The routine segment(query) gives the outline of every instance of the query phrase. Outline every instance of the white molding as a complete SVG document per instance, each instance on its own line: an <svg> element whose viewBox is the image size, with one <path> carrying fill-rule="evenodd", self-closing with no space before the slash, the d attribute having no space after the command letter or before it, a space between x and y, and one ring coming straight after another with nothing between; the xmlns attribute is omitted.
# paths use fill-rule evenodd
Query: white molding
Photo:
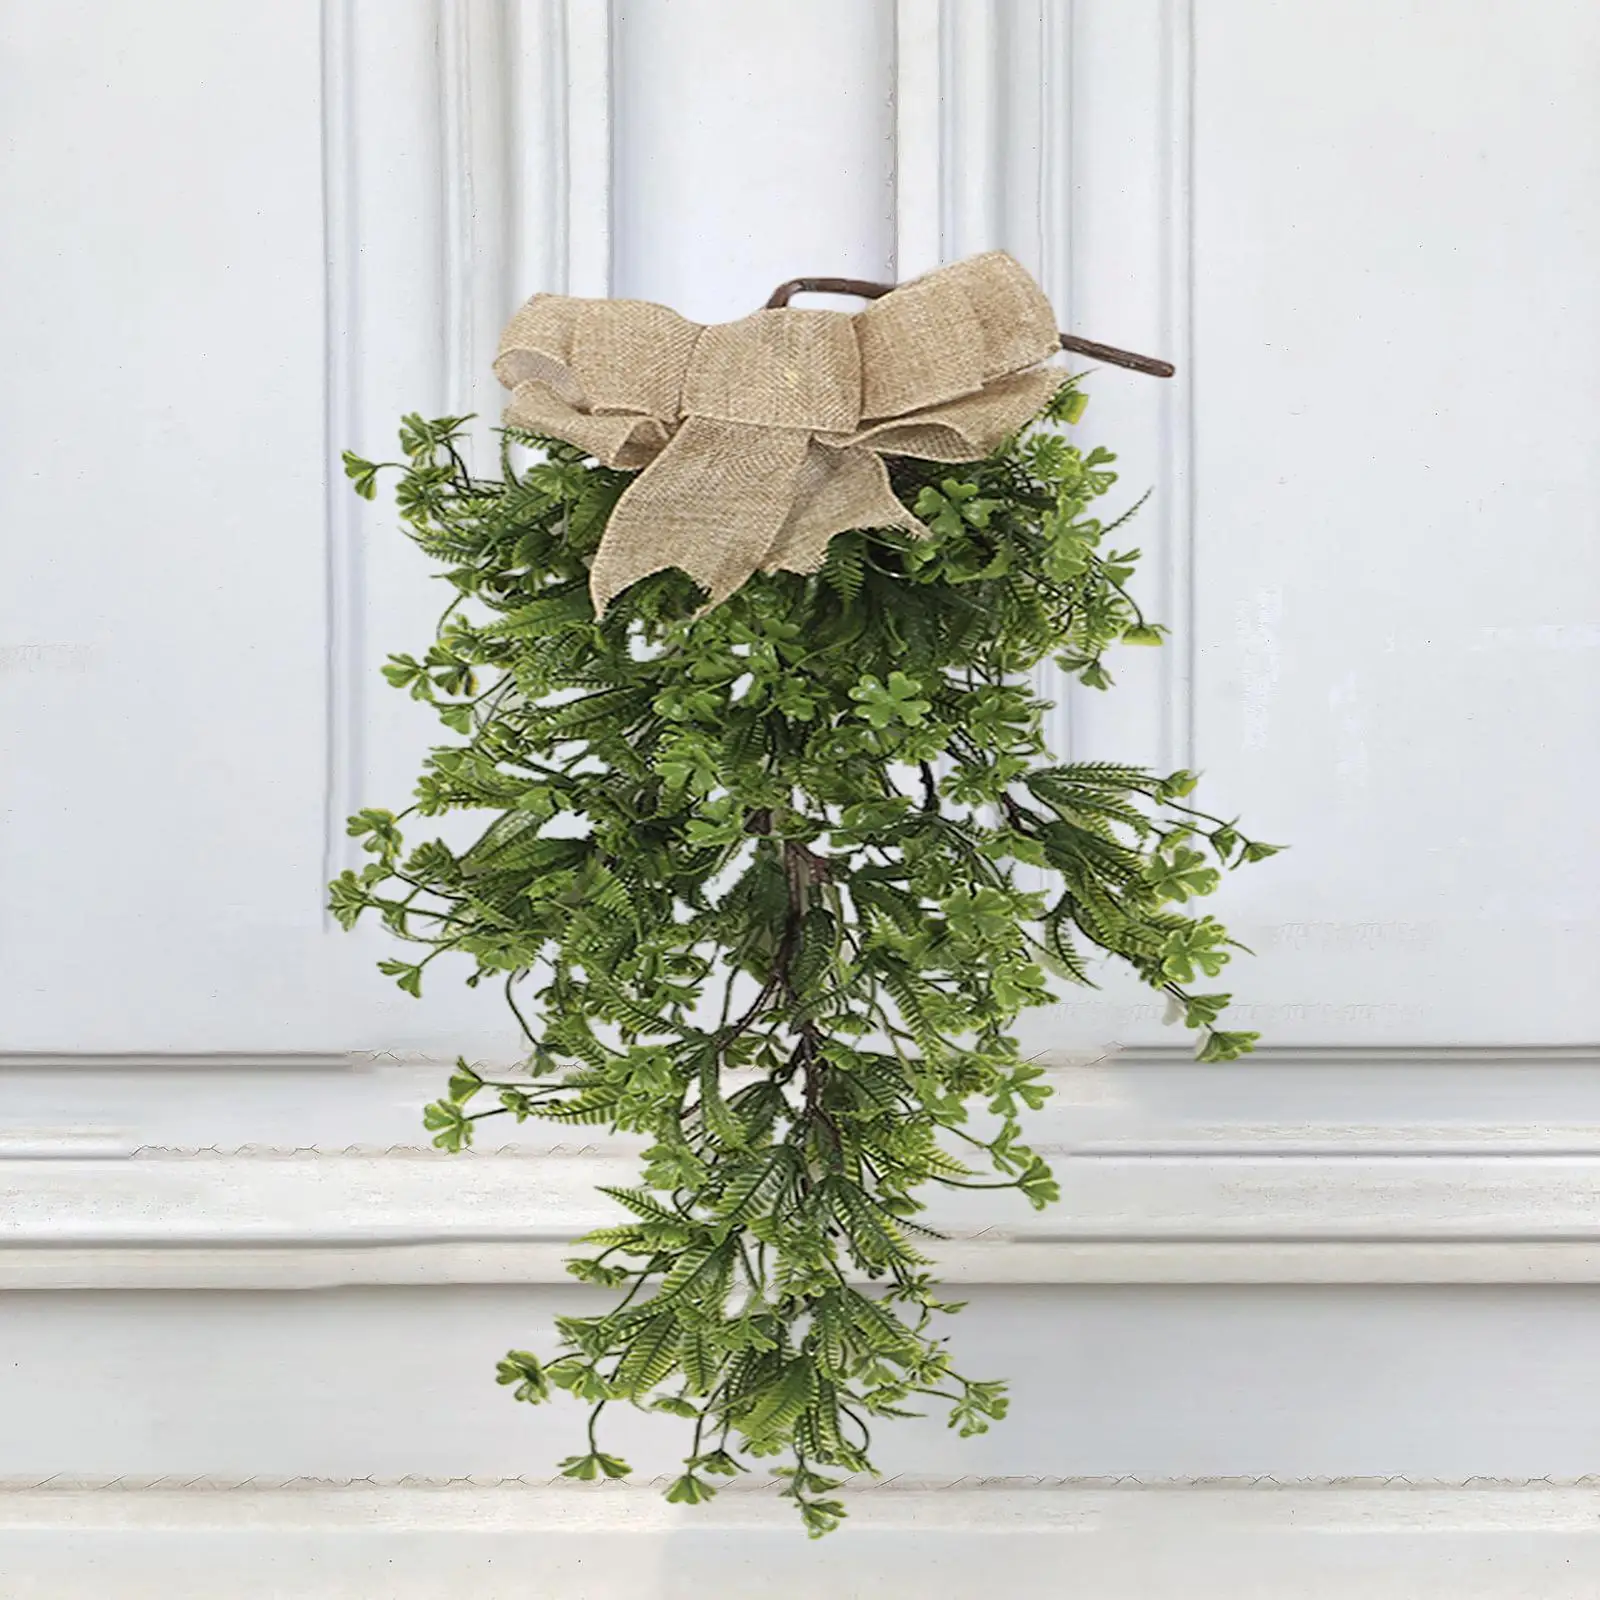
<svg viewBox="0 0 1600 1600"><path fill-rule="evenodd" d="M902 278L985 249L1006 248L1036 272L1066 330L1168 356L1179 368L1174 380L1098 374L1089 392L1110 397L1092 408L1084 437L1097 441L1101 409L1110 414L1105 439L1130 465L1117 491L1119 508L1150 487L1152 499L1130 539L1144 550L1138 587L1149 614L1171 630L1161 652L1119 651L1113 707L1047 665L1036 674L1036 688L1057 707L1047 718L1047 738L1064 760L1102 753L1167 769L1195 765L1193 704L1192 247L1192 0L920 0L898 0L896 55L897 273Z"/></svg>
<svg viewBox="0 0 1600 1600"><path fill-rule="evenodd" d="M359 355L358 277L360 254L356 166L354 0L323 0L321 97L324 254L324 468L326 476L325 591L326 707L325 711L323 855L318 900L325 929L334 926L323 886L353 862L354 842L345 835L345 819L360 807L355 795L365 763L361 687L364 652L361 638L363 569L357 501L338 466L342 449L355 445L360 421L356 378Z"/></svg>
<svg viewBox="0 0 1600 1600"><path fill-rule="evenodd" d="M504 47L514 90L509 97L509 160L514 193L514 224L509 267L515 292L524 298L536 290L566 292L568 255L569 134L565 0L501 0L506 7Z"/></svg>
<svg viewBox="0 0 1600 1600"><path fill-rule="evenodd" d="M1199 1285L1430 1285L1593 1285L1600 1282L1600 1245L1574 1241L1318 1241L1295 1243L1265 1239L1256 1241L1018 1243L996 1240L940 1246L934 1257L940 1281L950 1286ZM280 1244L0 1247L0 1291L294 1291L336 1288L573 1285L564 1263L576 1253L571 1243L442 1240L429 1244Z"/></svg>
<svg viewBox="0 0 1600 1600"><path fill-rule="evenodd" d="M520 297L511 276L516 261L513 243L517 202L514 105L518 90L510 45L511 15L505 0L437 0L442 190L441 235L444 283L444 345L447 407L452 414L474 414L485 440L501 408L502 390L490 369L500 330Z"/></svg>
<svg viewBox="0 0 1600 1600"><path fill-rule="evenodd" d="M1034 190L1038 239L1036 269L1040 281L1055 308L1064 330L1075 327L1073 258L1075 237L1073 213L1074 163L1077 153L1072 124L1075 107L1074 76L1076 57L1074 34L1074 0L1038 0L1037 31L1023 42L1023 60L1013 62L1014 73L1034 68L1038 87L1036 144L1038 151Z"/></svg>
<svg viewBox="0 0 1600 1600"><path fill-rule="evenodd" d="M204 1072L248 1070L265 1070L323 1072L351 1070L370 1059L358 1053L332 1051L154 1052L37 1052L0 1050L0 1072L73 1069L87 1071L166 1071L177 1070Z"/></svg>
<svg viewBox="0 0 1600 1600"><path fill-rule="evenodd" d="M1100 369L1093 376L1083 438L1117 451L1121 476L1108 510L1115 512L1149 489L1151 498L1121 542L1144 551L1134 588L1148 615L1171 630L1160 651L1118 650L1111 665L1116 684L1109 696L1072 684L1064 685L1070 757L1133 760L1166 771L1195 766L1193 689L1194 395L1192 165L1193 161L1192 0L1136 0L1114 7L1101 0L1042 0L1057 44L1040 62L1057 58L1057 81L1071 85L1064 95L1046 71L1041 79L1046 125L1063 124L1043 145L1071 170L1044 191L1055 196L1058 213L1049 230L1063 258L1051 292L1063 296L1073 332L1168 358L1178 369L1173 379L1155 380Z"/></svg>
<svg viewBox="0 0 1600 1600"><path fill-rule="evenodd" d="M940 265L944 258L943 231L941 65L942 0L897 0L895 46L895 242L894 275L898 282L916 277Z"/></svg>
<svg viewBox="0 0 1600 1600"><path fill-rule="evenodd" d="M1060 204L1071 169L1062 133L1067 115L1062 61L1048 59L1050 52L1069 49L1070 0L897 0L895 49L897 274L902 279L986 249L1007 248L1039 275L1061 313L1064 283L1055 271L1056 241L1050 230L1068 225Z"/></svg>
<svg viewBox="0 0 1600 1600"><path fill-rule="evenodd" d="M1358 1144L1333 1152L1240 1143L1235 1129L1185 1148L1082 1146L1053 1155L1063 1200L1040 1214L1010 1197L935 1196L926 1219L948 1238L928 1248L943 1278L960 1283L1435 1283L1600 1282L1600 1155L1590 1128L1551 1148L1374 1149ZM341 1283L566 1282L563 1264L578 1235L619 1215L594 1186L633 1181L634 1158L602 1146L586 1153L439 1155L419 1148L356 1154L270 1151L229 1154L144 1151L133 1159L17 1158L0 1161L0 1287L305 1287Z"/></svg>
<svg viewBox="0 0 1600 1600"><path fill-rule="evenodd" d="M452 1520L444 1496L503 1491L538 1498L552 1512L578 1511L615 1495L625 1502L609 1515L616 1520L654 1522L644 1497L668 1488L674 1477L634 1473L626 1482L600 1481L585 1488L559 1476L496 1473L316 1474L270 1472L234 1473L55 1473L0 1476L0 1493L11 1507L25 1498L115 1491L130 1497L186 1495L324 1495L335 1505L358 1506L365 1495L415 1492L421 1518L443 1511L440 1523ZM1452 1478L1404 1473L1319 1475L1259 1473L1203 1475L1107 1474L904 1474L885 1478L845 1473L841 1491L881 1515L913 1504L909 1497L1014 1494L1163 1494L1173 1491L1295 1493L1468 1493L1526 1501L1530 1493L1600 1493L1600 1474L1523 1476L1474 1475ZM761 1520L764 1502L782 1482L769 1474L754 1472L721 1485L720 1507L740 1506ZM668 1512L666 1517L697 1521L693 1514Z"/></svg>
<svg viewBox="0 0 1600 1600"><path fill-rule="evenodd" d="M1600 1069L1600 1043L1526 1044L1371 1044L1351 1045L1265 1045L1229 1066L1229 1070L1280 1070L1293 1067L1353 1068L1383 1072L1402 1067L1477 1068L1504 1070L1559 1067ZM448 1068L455 1056L370 1050L284 1051L170 1051L92 1052L0 1050L0 1072L72 1069L88 1071L205 1071L266 1070L344 1072L377 1067ZM1046 1051L1040 1059L1052 1070L1071 1071L1114 1063L1120 1069L1190 1066L1216 1077L1219 1069L1195 1064L1192 1045L1112 1045L1100 1050L1076 1046Z"/></svg>
<svg viewBox="0 0 1600 1600"><path fill-rule="evenodd" d="M875 1600L975 1593L1000 1570L1020 1592L1060 1593L1064 1573L1073 1592L1113 1600L1293 1595L1298 1600L1493 1600L1531 1595L1557 1600L1591 1596L1600 1553L1600 1491L1589 1485L1321 1486L1082 1485L1069 1480L966 1480L940 1488L901 1483L851 1490L845 1529L819 1542L800 1537L787 1506L763 1490L725 1490L710 1506L670 1507L655 1484L559 1487L465 1481L447 1485L302 1482L300 1486L43 1488L0 1492L0 1577L9 1593L183 1597L382 1594L395 1600L469 1593L484 1600L536 1594L547 1600L646 1600L680 1594L750 1595L752 1572L769 1600L858 1592L865 1572Z"/></svg>
<svg viewBox="0 0 1600 1600"><path fill-rule="evenodd" d="M1163 0L1161 41L1162 187L1165 227L1161 253L1162 353L1177 366L1176 376L1160 385L1160 475L1153 501L1159 522L1160 606L1171 633L1162 650L1163 694L1161 699L1160 762L1163 769L1196 768L1194 689L1196 643L1193 566L1196 529L1196 487L1194 475L1195 389L1193 175L1194 149L1194 0Z"/></svg>
<svg viewBox="0 0 1600 1600"><path fill-rule="evenodd" d="M1348 1068L1385 1071L1402 1067L1475 1068L1507 1070L1557 1067L1600 1068L1600 1043L1439 1044L1264 1044L1232 1066L1236 1069L1278 1070L1291 1067ZM1194 1064L1192 1045L1117 1045L1094 1060L1115 1061L1120 1069ZM1215 1073L1215 1067L1201 1069Z"/></svg>
<svg viewBox="0 0 1600 1600"><path fill-rule="evenodd" d="M324 861L316 892L325 932L337 928L325 905L327 879L364 859L344 820L366 802L365 788L384 741L372 714L376 666L369 658L370 615L380 582L368 544L376 513L355 498L339 464L343 448L387 459L399 415L412 409L436 416L448 409L453 386L451 343L461 320L446 268L459 253L446 238L454 189L447 176L447 150L459 156L461 141L448 129L442 67L454 38L437 0L396 7L381 0L323 0L322 110L327 313L325 318L327 526L327 685Z"/></svg>
<svg viewBox="0 0 1600 1600"><path fill-rule="evenodd" d="M1446 1283L1600 1282L1600 1046L1281 1046L1241 1062L1202 1067L1180 1046L1059 1055L1044 1061L1054 1094L1031 1120L1030 1142L1056 1168L1064 1199L1040 1214L1006 1196L939 1199L933 1221L952 1235L935 1253L952 1281L1004 1283ZM560 1283L575 1237L606 1214L595 1183L633 1181L640 1139L593 1130L484 1124L476 1151L452 1158L426 1147L419 1108L442 1089L445 1062L370 1053L10 1056L0 1139L0 1287L298 1288L342 1283ZM286 1075L299 1079L292 1106L283 1102Z"/></svg>
<svg viewBox="0 0 1600 1600"><path fill-rule="evenodd" d="M613 82L612 8L609 0L565 0L567 95L566 155L567 191L567 293L597 297L610 296L612 284Z"/></svg>
<svg viewBox="0 0 1600 1600"><path fill-rule="evenodd" d="M518 303L537 290L606 295L610 279L610 12L608 0L436 0L396 7L384 0L323 0L323 209L326 248L327 696L325 837L322 882L310 888L322 906L325 881L364 858L345 832L345 819L361 806L380 735L374 735L369 694L377 682L367 643L372 583L362 542L370 522L339 469L342 448L386 455L395 420L405 410L476 415L479 442L487 442L504 400L490 367L500 328Z"/></svg>
<svg viewBox="0 0 1600 1600"><path fill-rule="evenodd" d="M940 11L939 63L940 133L940 237L942 258L951 261L1006 244L1007 162L1017 153L1009 147L1005 110L1009 100L1001 76L1006 17L1003 6L991 0L978 4L942 0Z"/></svg>
<svg viewBox="0 0 1600 1600"><path fill-rule="evenodd" d="M514 305L536 291L607 296L611 286L612 100L611 13L609 0L500 0L507 10L503 51L511 63L509 154L515 176L514 237L510 260Z"/></svg>

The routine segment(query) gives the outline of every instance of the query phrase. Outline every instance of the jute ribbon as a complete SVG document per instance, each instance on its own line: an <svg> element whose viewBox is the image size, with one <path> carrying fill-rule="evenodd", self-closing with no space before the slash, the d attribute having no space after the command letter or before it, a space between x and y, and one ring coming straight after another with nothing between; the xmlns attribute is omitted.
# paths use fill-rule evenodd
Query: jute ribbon
<svg viewBox="0 0 1600 1600"><path fill-rule="evenodd" d="M1005 252L977 256L904 284L856 314L786 308L763 310L734 323L702 326L652 302L535 295L514 315L503 335L494 371L512 393L506 424L569 442L616 469L644 469L616 504L591 566L591 591L597 614L635 580L677 566L708 591L707 610L735 592L755 571L816 571L834 534L853 528L927 529L895 498L881 457L895 454L951 463L982 458L1041 409L1061 380L1037 365L1060 348L1056 320L1045 295L1025 269Z"/></svg>

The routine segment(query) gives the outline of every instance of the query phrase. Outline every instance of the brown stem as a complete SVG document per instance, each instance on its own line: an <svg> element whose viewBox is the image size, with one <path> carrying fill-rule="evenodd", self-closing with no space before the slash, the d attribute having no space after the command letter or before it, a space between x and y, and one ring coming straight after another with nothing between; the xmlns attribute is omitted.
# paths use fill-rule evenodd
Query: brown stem
<svg viewBox="0 0 1600 1600"><path fill-rule="evenodd" d="M1104 361L1110 364L1159 378L1173 378L1176 373L1176 365L1164 359L1140 354L1072 335L1062 334L1060 340L1062 349Z"/></svg>
<svg viewBox="0 0 1600 1600"><path fill-rule="evenodd" d="M719 1054L725 1054L729 1046L743 1034L754 1022L777 984L777 976L775 972L763 985L755 1000L745 1014L734 1022L720 1037L718 1043Z"/></svg>
<svg viewBox="0 0 1600 1600"><path fill-rule="evenodd" d="M792 1006L800 1001L791 981L789 967L809 904L811 887L832 877L828 863L795 840L784 841L784 859L788 893L788 914L774 965L774 975ZM812 1021L799 1023L800 1038L784 1076L788 1077L798 1070L802 1076L802 1093L805 1111L827 1129L837 1152L842 1152L842 1138L836 1124L821 1102L826 1071L820 1054L821 1032Z"/></svg>
<svg viewBox="0 0 1600 1600"><path fill-rule="evenodd" d="M1025 833L1029 831L1027 826L1028 818L1027 814L1011 795L1003 792L1000 797L1002 807L1011 826L1018 832Z"/></svg>
<svg viewBox="0 0 1600 1600"><path fill-rule="evenodd" d="M783 309L795 293L809 292L851 295L868 299L880 298L890 292L896 285L872 281L840 277L802 277L789 280L775 289L766 304L765 309Z"/></svg>

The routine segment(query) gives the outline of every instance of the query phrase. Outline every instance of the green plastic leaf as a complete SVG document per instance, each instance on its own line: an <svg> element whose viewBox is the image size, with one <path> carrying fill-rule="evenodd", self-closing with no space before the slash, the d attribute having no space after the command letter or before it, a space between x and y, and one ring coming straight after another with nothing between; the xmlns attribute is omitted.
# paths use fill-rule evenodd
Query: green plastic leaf
<svg viewBox="0 0 1600 1600"><path fill-rule="evenodd" d="M526 1351L512 1351L497 1365L497 1383L514 1387L514 1399L537 1404L549 1398L550 1385L543 1368L536 1356Z"/></svg>
<svg viewBox="0 0 1600 1600"><path fill-rule="evenodd" d="M1159 625L1149 624L1135 624L1126 628L1121 635L1121 643L1139 646L1160 646L1168 630Z"/></svg>
<svg viewBox="0 0 1600 1600"><path fill-rule="evenodd" d="M713 1498L717 1489L705 1480L687 1472L673 1481L664 1496L669 1503L686 1504L700 1504Z"/></svg>
<svg viewBox="0 0 1600 1600"><path fill-rule="evenodd" d="M585 1481L596 1481L600 1479L620 1479L628 1476L632 1469L620 1458L598 1451L592 1451L584 1454L566 1458L560 1463L559 1470L563 1476Z"/></svg>
<svg viewBox="0 0 1600 1600"><path fill-rule="evenodd" d="M620 1404L645 1410L685 1443L668 1500L695 1508L727 1477L771 1471L811 1537L838 1527L845 1479L872 1471L879 1427L928 1412L970 1437L1006 1416L1003 1384L962 1371L964 1341L943 1331L930 1200L942 1186L1015 1188L1007 1204L1055 1205L1059 1182L1027 1141L1052 1080L1022 1045L1024 1014L1055 1001L1054 979L1095 987L1101 964L1130 971L1165 998L1207 1062L1235 1059L1256 1037L1227 1027L1228 994L1189 992L1244 948L1218 921L1173 909L1214 891L1225 871L1275 852L1203 807L1197 773L1051 758L1047 670L1105 691L1114 647L1162 642L1127 592L1140 556L1118 532L1142 502L1114 501L1115 455L1073 442L1084 396L1069 379L1038 419L980 461L885 457L888 490L920 524L837 533L814 571L763 570L714 606L687 573L667 567L636 581L596 617L589 585L609 519L637 473L611 469L573 444L508 428L483 460L460 417L404 417L394 523L432 565L451 600L432 636L386 658L381 677L430 713L417 726L432 745L405 806L367 805L346 822L360 857L328 885L329 913L347 928L369 913L388 940L379 970L416 997L428 964L505 1003L503 1039L483 1060L459 1058L422 1124L439 1150L468 1151L480 1122L563 1154L528 1164L530 1205L572 1155L615 1163L568 1265L572 1300L537 1351L509 1351L495 1376L523 1404L563 1391L589 1409L585 1433L559 1470L581 1483L626 1475L606 1436ZM380 466L352 453L343 465L356 492L372 499ZM410 848L412 814L453 820ZM714 532L730 510L709 497L696 511Z"/></svg>
<svg viewBox="0 0 1600 1600"><path fill-rule="evenodd" d="M369 501L376 498L376 475L380 469L376 464L365 460L349 450L344 450L341 457L345 474L349 478L356 493Z"/></svg>

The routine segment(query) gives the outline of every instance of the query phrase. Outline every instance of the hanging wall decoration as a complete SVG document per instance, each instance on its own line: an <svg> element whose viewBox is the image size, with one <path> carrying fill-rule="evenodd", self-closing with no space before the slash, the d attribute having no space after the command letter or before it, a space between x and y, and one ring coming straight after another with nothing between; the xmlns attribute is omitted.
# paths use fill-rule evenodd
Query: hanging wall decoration
<svg viewBox="0 0 1600 1600"><path fill-rule="evenodd" d="M604 1190L618 1213L568 1270L617 1296L610 1309L560 1319L557 1352L510 1352L498 1376L519 1400L540 1403L562 1389L589 1408L585 1443L559 1470L577 1480L628 1474L601 1436L606 1407L622 1402L681 1418L688 1449L666 1498L694 1504L765 1457L814 1536L838 1525L842 1479L868 1473L879 1421L939 1408L964 1436L1005 1415L1004 1385L957 1371L936 1280L940 1236L923 1209L930 1191L1014 1189L1036 1208L1059 1196L1049 1165L1025 1143L1025 1120L1051 1090L1010 1031L1022 1010L1054 1000L1050 978L1092 985L1092 959L1116 958L1166 996L1211 1062L1248 1052L1257 1036L1217 1026L1230 995L1192 987L1219 972L1237 941L1187 904L1274 848L1188 803L1196 774L1052 757L1028 673L1041 662L1103 690L1110 646L1161 642L1127 589L1137 557L1091 509L1116 481L1110 453L1070 442L1085 401L1076 380L1043 363L1063 347L1160 374L1165 364L1061 336L1046 298L1018 262L992 252L900 286L796 279L745 320L702 328L663 306L536 295L510 320L495 369L511 391L497 475L475 476L461 454L465 418L404 419L396 503L410 535L457 591L425 653L392 655L385 677L435 709L457 741L433 750L406 811L362 810L349 825L374 859L331 885L331 910L348 927L367 911L426 953L381 964L412 995L439 957L465 956L468 984L500 983L525 1047L515 1069L462 1061L425 1119L439 1147L459 1151L485 1118L540 1119L646 1136L638 1183ZM466 807L492 814L471 848L402 840L402 826ZM873 301L856 315L789 307L801 288L859 293ZM380 465L346 454L356 492L373 498Z"/></svg>

